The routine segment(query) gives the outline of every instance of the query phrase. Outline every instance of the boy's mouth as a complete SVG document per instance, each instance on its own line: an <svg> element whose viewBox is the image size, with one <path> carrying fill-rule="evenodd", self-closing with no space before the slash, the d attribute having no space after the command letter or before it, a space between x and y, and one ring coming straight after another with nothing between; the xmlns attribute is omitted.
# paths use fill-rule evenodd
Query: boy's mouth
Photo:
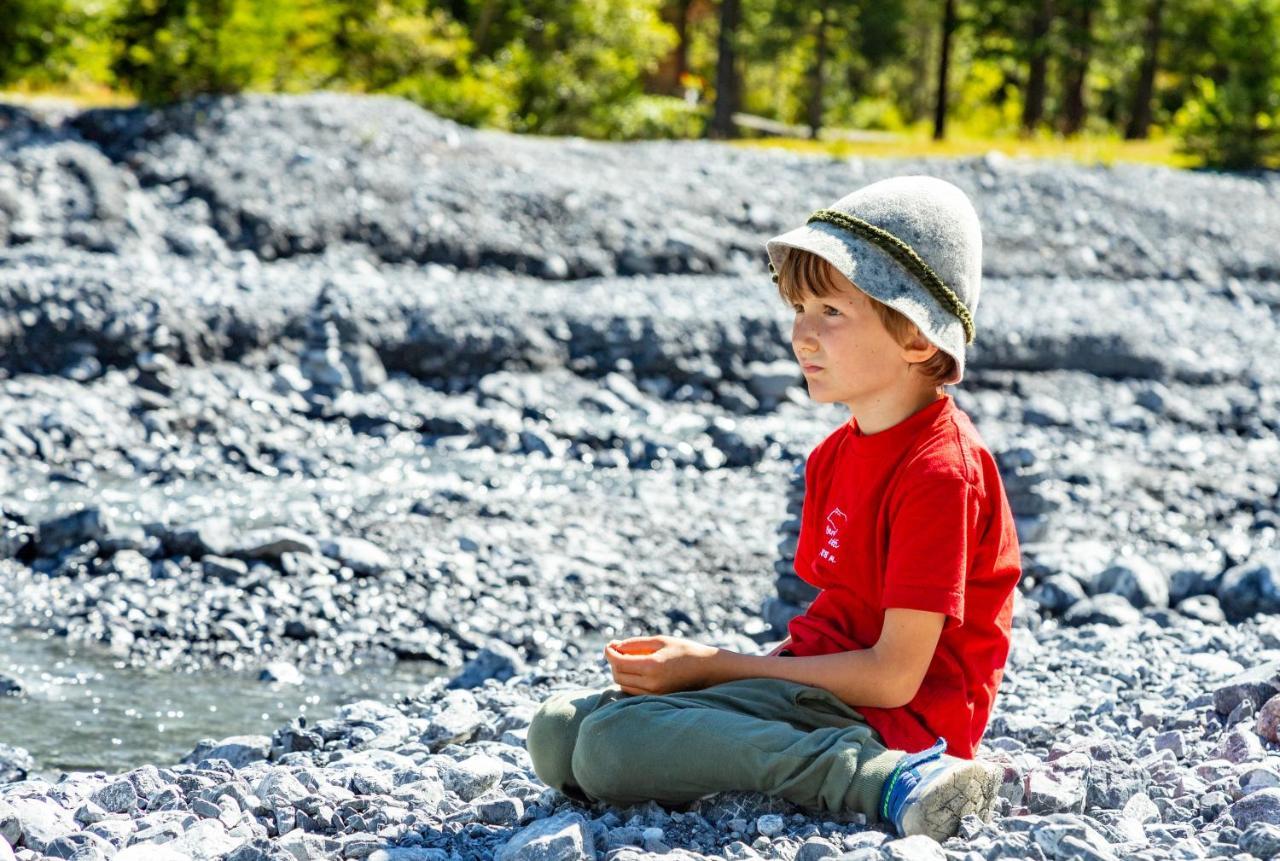
<svg viewBox="0 0 1280 861"><path fill-rule="evenodd" d="M822 367L820 366L804 363L802 367L803 372L807 374L816 372L822 370Z"/></svg>

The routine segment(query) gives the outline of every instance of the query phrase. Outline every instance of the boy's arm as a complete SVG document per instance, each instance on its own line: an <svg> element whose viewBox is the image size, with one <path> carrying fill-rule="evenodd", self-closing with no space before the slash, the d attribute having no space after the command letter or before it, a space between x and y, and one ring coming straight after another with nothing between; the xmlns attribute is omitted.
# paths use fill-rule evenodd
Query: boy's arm
<svg viewBox="0 0 1280 861"><path fill-rule="evenodd" d="M722 651L717 655L714 684L745 678L778 678L827 689L853 708L861 706L891 708L902 706L913 699L933 658L946 616L941 613L889 607L886 612L880 638L872 648L808 657L761 656Z"/></svg>

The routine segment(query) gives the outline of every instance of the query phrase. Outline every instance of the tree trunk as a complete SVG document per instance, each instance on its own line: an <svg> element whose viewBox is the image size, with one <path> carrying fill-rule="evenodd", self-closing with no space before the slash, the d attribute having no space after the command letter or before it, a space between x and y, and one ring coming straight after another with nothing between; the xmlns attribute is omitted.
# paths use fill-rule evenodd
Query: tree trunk
<svg viewBox="0 0 1280 861"><path fill-rule="evenodd" d="M1152 0L1148 15L1145 39L1145 52L1130 114L1130 119L1125 131L1124 137L1129 140L1146 138L1151 118L1151 103L1154 93L1154 81L1158 63L1158 51L1161 34L1161 19L1164 0Z"/></svg>
<svg viewBox="0 0 1280 861"><path fill-rule="evenodd" d="M1092 47L1091 19L1093 2L1089 0L1076 0L1076 21L1069 49L1071 58L1065 80L1064 105L1061 129L1064 135L1071 136L1079 133L1084 125L1087 113L1085 101L1085 83Z"/></svg>
<svg viewBox="0 0 1280 861"><path fill-rule="evenodd" d="M1041 123L1046 92L1046 79L1048 52L1048 35L1053 16L1053 0L1040 0L1040 4L1032 24L1028 78L1022 120L1022 125L1025 132L1031 132Z"/></svg>
<svg viewBox="0 0 1280 861"><path fill-rule="evenodd" d="M477 23L472 35L475 54L481 56L488 56L489 49L488 38L498 0L485 0L480 12Z"/></svg>
<svg viewBox="0 0 1280 861"><path fill-rule="evenodd" d="M693 0L679 0L676 5L676 16L675 27L677 35L677 43L675 51L675 61L673 86L675 94L682 95L681 79L688 70L688 48L687 31L689 11Z"/></svg>
<svg viewBox="0 0 1280 861"><path fill-rule="evenodd" d="M945 129L947 114L948 86L948 77L952 36L956 28L956 19L955 0L944 0L944 6L937 83L937 88L934 117L934 128L933 139L939 141L945 139Z"/></svg>
<svg viewBox="0 0 1280 861"><path fill-rule="evenodd" d="M740 20L740 0L721 0L719 31L717 41L716 91L713 117L709 130L710 136L718 138L731 138L736 134L732 116L738 109L738 77L736 67L735 36Z"/></svg>
<svg viewBox="0 0 1280 861"><path fill-rule="evenodd" d="M815 56L811 74L811 90L808 108L808 122L811 139L817 139L822 122L824 99L824 78L827 47L827 10L824 3L819 9L819 18L816 30Z"/></svg>

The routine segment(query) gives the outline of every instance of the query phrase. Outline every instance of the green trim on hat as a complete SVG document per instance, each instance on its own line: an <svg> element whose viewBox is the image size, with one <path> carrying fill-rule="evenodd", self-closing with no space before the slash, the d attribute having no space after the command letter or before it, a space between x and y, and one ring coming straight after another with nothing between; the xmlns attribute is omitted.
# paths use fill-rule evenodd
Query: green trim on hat
<svg viewBox="0 0 1280 861"><path fill-rule="evenodd" d="M891 233L859 218L838 210L822 209L816 211L807 219L806 224L817 221L830 223L874 244L901 264L923 284L940 304L960 320L966 333L966 343L973 343L976 335L976 329L972 315L959 297L915 251L910 245Z"/></svg>

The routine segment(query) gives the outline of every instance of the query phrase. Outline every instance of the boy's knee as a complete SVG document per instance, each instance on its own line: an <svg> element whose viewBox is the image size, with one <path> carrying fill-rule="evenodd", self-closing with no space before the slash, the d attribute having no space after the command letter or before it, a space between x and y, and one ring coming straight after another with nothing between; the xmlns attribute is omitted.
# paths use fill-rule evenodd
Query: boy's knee
<svg viewBox="0 0 1280 861"><path fill-rule="evenodd" d="M526 746L535 774L546 784L563 792L565 783L573 776L570 767L578 721L576 711L572 701L572 692L561 692L550 696L536 711L527 730Z"/></svg>
<svg viewBox="0 0 1280 861"><path fill-rule="evenodd" d="M590 715L582 722L571 761L572 772L577 785L593 799L629 804L628 789L633 788L636 767L644 767L637 759L637 755L644 756L635 746L634 726L627 725L637 714L633 706L640 704L634 699L615 703Z"/></svg>
<svg viewBox="0 0 1280 861"><path fill-rule="evenodd" d="M572 760L581 724L607 693L599 690L571 690L555 693L548 697L534 714L527 731L526 746L535 774L547 785L571 797L582 799L572 768Z"/></svg>

